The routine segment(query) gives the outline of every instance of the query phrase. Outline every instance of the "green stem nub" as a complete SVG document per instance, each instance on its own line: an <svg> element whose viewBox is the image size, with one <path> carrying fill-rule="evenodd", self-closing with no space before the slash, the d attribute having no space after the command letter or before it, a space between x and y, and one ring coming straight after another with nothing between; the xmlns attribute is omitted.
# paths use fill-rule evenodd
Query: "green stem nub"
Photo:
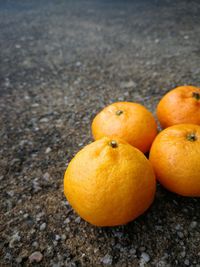
<svg viewBox="0 0 200 267"><path fill-rule="evenodd" d="M118 143L114 140L113 140L109 142L109 145L113 148L117 148L118 147Z"/></svg>
<svg viewBox="0 0 200 267"><path fill-rule="evenodd" d="M116 115L121 116L119 115L123 114L123 111L121 110L117 110L116 113Z"/></svg>
<svg viewBox="0 0 200 267"><path fill-rule="evenodd" d="M197 140L197 138L195 134L196 133L191 133L187 135L187 140L193 142Z"/></svg>
<svg viewBox="0 0 200 267"><path fill-rule="evenodd" d="M197 100L200 100L200 93L198 92L193 92L192 96Z"/></svg>

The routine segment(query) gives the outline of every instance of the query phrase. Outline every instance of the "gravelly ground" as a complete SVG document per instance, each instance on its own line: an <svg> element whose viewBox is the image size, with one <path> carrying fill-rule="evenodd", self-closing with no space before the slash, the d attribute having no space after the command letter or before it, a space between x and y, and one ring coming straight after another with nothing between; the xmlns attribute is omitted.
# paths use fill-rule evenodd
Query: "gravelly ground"
<svg viewBox="0 0 200 267"><path fill-rule="evenodd" d="M91 118L105 105L120 100L136 101L146 105L153 113L157 102L164 93L177 85L186 84L200 85L200 1L173 0L165 1L147 1L65 0L44 1L6 0L0 2L0 190L0 237L0 266L7 266L107 266L200 266L200 199L179 197L166 191L159 186L154 204L148 212L133 222L125 226L112 228L96 228L81 220L72 210L64 198L62 184L63 174L68 162L77 151L91 140L90 131ZM38 263L32 263L34 256Z"/></svg>

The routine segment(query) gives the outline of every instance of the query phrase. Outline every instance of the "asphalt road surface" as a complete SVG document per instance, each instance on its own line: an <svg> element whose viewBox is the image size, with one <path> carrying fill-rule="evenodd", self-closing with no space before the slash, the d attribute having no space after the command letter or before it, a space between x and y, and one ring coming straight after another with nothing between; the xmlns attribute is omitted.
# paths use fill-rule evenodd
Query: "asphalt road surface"
<svg viewBox="0 0 200 267"><path fill-rule="evenodd" d="M91 121L95 114L103 107L114 101L134 101L145 105L155 114L156 104L163 94L176 86L186 84L200 86L200 2L183 0L152 1L62 0L5 0L0 2L0 204L0 266L50 266L55 267L68 266L155 266L159 267L174 266L193 266L200 267L200 200L196 198L184 198L168 192L158 185L155 202L143 216L125 226L109 228L96 228L83 221L74 213L63 195L63 174L69 161L78 150L92 140L90 130Z"/></svg>

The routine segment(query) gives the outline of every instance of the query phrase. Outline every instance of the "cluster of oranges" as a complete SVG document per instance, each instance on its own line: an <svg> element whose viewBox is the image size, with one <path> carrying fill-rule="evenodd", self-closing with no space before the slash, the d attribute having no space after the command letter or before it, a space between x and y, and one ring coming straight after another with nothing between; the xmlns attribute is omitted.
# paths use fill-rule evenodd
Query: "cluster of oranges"
<svg viewBox="0 0 200 267"><path fill-rule="evenodd" d="M156 121L151 113L143 106L139 104L131 102L119 102L111 104L102 110L94 119L92 123L92 133L95 141L79 151L69 164L64 177L64 192L69 202L79 215L87 221L98 226L111 226L124 224L134 219L146 211L152 203L154 199L156 188L156 178L167 189L180 195L198 197L200 196L200 88L192 86L181 86L172 90L162 98L157 107L157 116L161 125L164 130L158 134ZM149 152L149 159L143 154Z"/></svg>

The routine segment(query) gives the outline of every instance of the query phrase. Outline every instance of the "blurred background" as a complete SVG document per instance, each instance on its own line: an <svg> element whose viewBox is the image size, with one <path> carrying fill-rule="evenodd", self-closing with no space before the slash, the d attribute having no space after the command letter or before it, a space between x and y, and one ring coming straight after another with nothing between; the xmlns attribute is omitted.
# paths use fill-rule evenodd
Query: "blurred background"
<svg viewBox="0 0 200 267"><path fill-rule="evenodd" d="M87 224L74 214L64 197L62 186L63 173L69 161L76 152L91 140L90 126L93 116L106 105L115 101L134 101L143 104L155 114L155 108L158 101L165 92L179 85L188 84L200 86L200 2L196 0L165 0L161 1L153 0L40 0L0 0L0 160L1 244L1 266L30 266L33 259L32 253L36 252L38 266L99 266L104 265L121 266L200 266L200 255L199 200L177 197L159 187L156 200L150 212L127 226L110 229L98 229Z"/></svg>

